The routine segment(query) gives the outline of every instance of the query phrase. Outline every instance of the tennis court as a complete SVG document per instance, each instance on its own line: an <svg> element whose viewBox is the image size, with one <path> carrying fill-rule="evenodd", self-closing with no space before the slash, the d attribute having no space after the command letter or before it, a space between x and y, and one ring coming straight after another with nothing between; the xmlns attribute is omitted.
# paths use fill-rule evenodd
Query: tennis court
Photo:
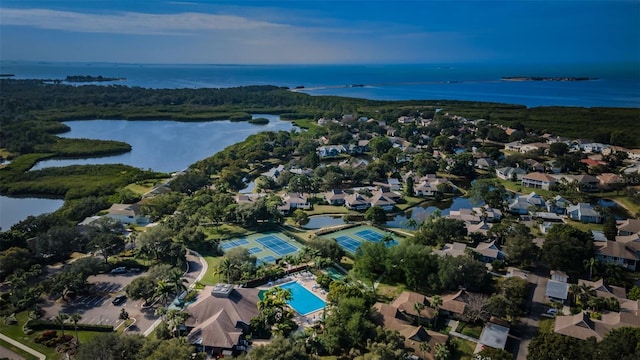
<svg viewBox="0 0 640 360"><path fill-rule="evenodd" d="M257 258L259 263L275 263L277 259L289 254L292 254L300 250L301 246L285 234L277 232L271 233L257 233L249 235L245 237L224 241L220 244L221 250L225 251L238 247L246 248L249 253Z"/></svg>
<svg viewBox="0 0 640 360"><path fill-rule="evenodd" d="M239 239L231 240L223 242L221 245L222 250L227 250L236 247L244 245L249 244L249 241L245 238L241 238Z"/></svg>
<svg viewBox="0 0 640 360"><path fill-rule="evenodd" d="M351 228L324 235L323 238L335 239L340 246L348 252L354 254L358 248L366 241L373 242L380 242L387 237L391 237L391 241L385 241L385 246L389 247L397 245L399 242L399 238L391 233L386 233L382 230L369 226L364 225Z"/></svg>

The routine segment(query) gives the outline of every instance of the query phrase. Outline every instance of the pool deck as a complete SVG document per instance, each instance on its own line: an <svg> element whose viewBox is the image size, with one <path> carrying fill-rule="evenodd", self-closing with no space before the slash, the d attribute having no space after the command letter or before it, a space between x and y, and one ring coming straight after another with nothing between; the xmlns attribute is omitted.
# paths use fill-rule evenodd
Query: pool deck
<svg viewBox="0 0 640 360"><path fill-rule="evenodd" d="M320 287L317 283L314 275L307 271L303 271L291 274L270 284L267 286L257 287L262 290L266 290L274 286L296 281L312 293L326 302L326 291ZM294 321L302 328L311 326L322 318L323 308L305 315L301 315L294 311Z"/></svg>

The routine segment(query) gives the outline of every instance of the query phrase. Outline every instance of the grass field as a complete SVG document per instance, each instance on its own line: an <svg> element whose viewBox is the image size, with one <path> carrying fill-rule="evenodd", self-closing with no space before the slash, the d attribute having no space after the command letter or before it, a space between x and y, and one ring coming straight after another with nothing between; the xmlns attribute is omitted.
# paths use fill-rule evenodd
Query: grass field
<svg viewBox="0 0 640 360"><path fill-rule="evenodd" d="M473 342L459 338L453 337L451 341L456 347L456 351L454 355L453 359L457 359L464 360L473 359L473 353L475 349L476 344Z"/></svg>
<svg viewBox="0 0 640 360"><path fill-rule="evenodd" d="M14 346L7 342L0 339L0 346L5 348L19 355L28 360L37 360L38 358L25 351L21 350L21 349Z"/></svg>

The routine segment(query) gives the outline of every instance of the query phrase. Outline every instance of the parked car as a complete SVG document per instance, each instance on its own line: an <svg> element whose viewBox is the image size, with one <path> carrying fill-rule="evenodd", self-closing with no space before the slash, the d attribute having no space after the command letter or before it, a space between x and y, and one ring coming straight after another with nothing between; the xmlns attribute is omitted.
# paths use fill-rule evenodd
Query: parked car
<svg viewBox="0 0 640 360"><path fill-rule="evenodd" d="M118 295L112 300L112 304L115 305L119 305L126 301L127 297L126 295Z"/></svg>
<svg viewBox="0 0 640 360"><path fill-rule="evenodd" d="M112 269L110 273L113 274L117 274L126 273L126 267L118 267L113 269Z"/></svg>
<svg viewBox="0 0 640 360"><path fill-rule="evenodd" d="M546 313L550 315L556 315L558 311L558 309L556 308L552 308L548 309Z"/></svg>

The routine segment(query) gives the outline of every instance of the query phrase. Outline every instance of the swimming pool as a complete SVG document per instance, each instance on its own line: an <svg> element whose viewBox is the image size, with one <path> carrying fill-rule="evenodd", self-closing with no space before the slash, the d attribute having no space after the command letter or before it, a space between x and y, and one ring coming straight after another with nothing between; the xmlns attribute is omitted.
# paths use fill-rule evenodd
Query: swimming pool
<svg viewBox="0 0 640 360"><path fill-rule="evenodd" d="M293 298L288 303L294 310L301 315L306 315L319 310L323 309L326 305L325 301L323 300L296 281L279 286L281 288L290 290Z"/></svg>

